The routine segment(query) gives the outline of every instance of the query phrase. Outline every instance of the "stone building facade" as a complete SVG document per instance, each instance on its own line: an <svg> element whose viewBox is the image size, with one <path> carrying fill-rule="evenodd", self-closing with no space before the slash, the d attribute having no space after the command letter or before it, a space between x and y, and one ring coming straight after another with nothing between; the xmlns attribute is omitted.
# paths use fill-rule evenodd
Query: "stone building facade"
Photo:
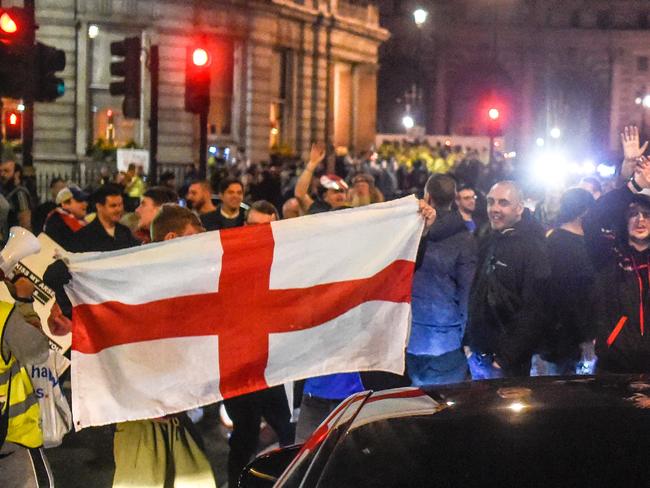
<svg viewBox="0 0 650 488"><path fill-rule="evenodd" d="M422 3L398 0L380 0L382 24L395 35L382 48L382 67L380 87L381 114L395 111L395 93L387 95L382 86L395 86L384 81L405 65L410 76L397 91L405 92L416 80L423 89L423 117L429 133L474 135L486 133L485 105L495 101L503 106L506 139L511 147L524 151L534 145L537 138L547 138L552 127L562 129L562 139L578 152L587 153L597 148L604 152L619 150L618 134L624 125L635 123L650 137L650 109L639 103L650 90L650 3L643 0L494 0L487 1L457 0L433 0L426 3L430 19L420 31L413 26L411 11ZM396 116L389 121L379 120L379 126L395 124ZM417 43L424 43L421 50L412 49Z"/></svg>
<svg viewBox="0 0 650 488"><path fill-rule="evenodd" d="M268 160L271 146L306 156L311 141L322 140L361 151L374 141L376 116L376 79L379 45L388 38L388 32L379 27L377 7L359 0L36 0L37 40L65 50L68 63L63 74L66 85L66 94L54 103L36 104L34 158L37 165L48 164L52 167L87 162L89 149L100 139L108 139L120 145L132 141L147 149L149 142L149 72L142 68L142 117L138 120L123 119L121 112L121 97L110 97L110 42L136 35L142 39L144 61L150 45L158 45L160 54L159 141L159 163L186 163L198 160L199 130L197 116L184 111L185 48L200 39L208 46L212 56L211 107L208 122L210 144L233 151L239 147L252 162ZM3 5L8 7L12 2L4 0Z"/></svg>

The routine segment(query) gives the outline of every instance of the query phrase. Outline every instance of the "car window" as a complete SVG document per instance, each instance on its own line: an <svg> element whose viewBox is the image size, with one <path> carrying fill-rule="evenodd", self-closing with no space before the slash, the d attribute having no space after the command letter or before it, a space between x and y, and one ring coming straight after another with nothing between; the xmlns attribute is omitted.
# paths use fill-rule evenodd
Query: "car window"
<svg viewBox="0 0 650 488"><path fill-rule="evenodd" d="M646 486L650 471L647 455L650 447L650 411L627 408L603 408L560 410L540 413L503 411L503 415L450 416L443 412L437 415L386 420L364 426L349 433L337 447L323 473L318 486L330 487L420 487L424 486L447 487L554 487L577 486L611 488L625 482L626 486Z"/></svg>

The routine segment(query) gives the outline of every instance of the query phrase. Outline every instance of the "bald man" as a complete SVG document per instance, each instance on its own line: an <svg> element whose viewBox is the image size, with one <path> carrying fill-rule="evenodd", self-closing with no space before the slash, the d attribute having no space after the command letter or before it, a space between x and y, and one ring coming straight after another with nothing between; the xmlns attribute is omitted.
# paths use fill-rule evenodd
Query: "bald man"
<svg viewBox="0 0 650 488"><path fill-rule="evenodd" d="M481 242L476 275L471 289L467 334L472 353L468 360L473 379L529 376L532 354L536 351L543 333L544 316L541 293L550 274L550 268L546 249L543 229L523 206L523 193L513 181L500 181L492 187L487 197L487 208L491 231Z"/></svg>

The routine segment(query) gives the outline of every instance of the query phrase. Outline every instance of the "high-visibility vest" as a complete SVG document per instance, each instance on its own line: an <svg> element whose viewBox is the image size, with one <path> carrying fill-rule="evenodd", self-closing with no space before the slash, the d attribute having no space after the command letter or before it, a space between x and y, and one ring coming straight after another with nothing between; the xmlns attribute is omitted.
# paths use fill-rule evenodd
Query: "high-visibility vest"
<svg viewBox="0 0 650 488"><path fill-rule="evenodd" d="M16 359L10 351L6 352L0 349L0 404L2 408L1 413L5 414L8 407L8 427L6 441L18 444L30 448L40 447L43 443L43 438L40 423L40 412L38 402L28 374L22 366L17 363ZM4 337L4 329L7 325L8 319L14 308L13 304L0 301L0 338ZM7 406L8 388L10 384L9 404Z"/></svg>

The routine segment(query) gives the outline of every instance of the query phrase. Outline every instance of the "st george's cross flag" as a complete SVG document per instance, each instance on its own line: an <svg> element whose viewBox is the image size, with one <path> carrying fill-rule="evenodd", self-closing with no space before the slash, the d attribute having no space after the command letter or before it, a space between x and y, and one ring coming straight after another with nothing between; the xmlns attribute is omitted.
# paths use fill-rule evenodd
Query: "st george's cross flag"
<svg viewBox="0 0 650 488"><path fill-rule="evenodd" d="M113 252L70 254L66 255L72 279L65 289L73 304L72 375L73 412L76 429L122 421L160 417L294 380L334 373L375 370L403 373L410 318L410 297L415 258L424 223L414 196L395 201L266 224L205 233Z"/></svg>

